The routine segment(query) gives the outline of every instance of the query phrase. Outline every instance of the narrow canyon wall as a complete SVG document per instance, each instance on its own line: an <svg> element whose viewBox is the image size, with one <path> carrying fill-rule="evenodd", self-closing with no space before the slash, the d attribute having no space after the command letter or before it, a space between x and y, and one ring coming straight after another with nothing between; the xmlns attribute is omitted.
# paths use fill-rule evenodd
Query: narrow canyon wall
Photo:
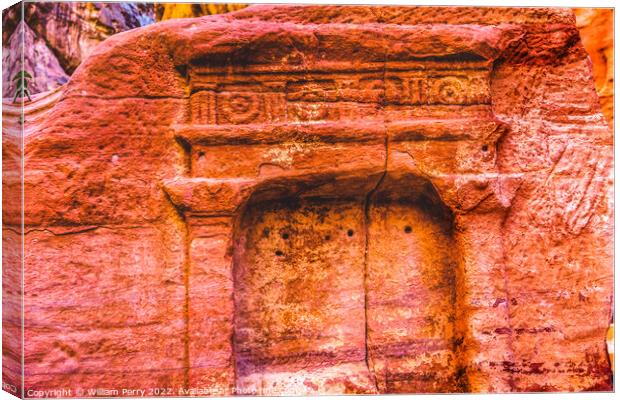
<svg viewBox="0 0 620 400"><path fill-rule="evenodd" d="M162 21L172 19L198 17L235 11L237 11L248 6L243 4L209 3L208 4L202 3L156 3L154 6L155 14L158 21Z"/></svg>
<svg viewBox="0 0 620 400"><path fill-rule="evenodd" d="M23 44L25 63L23 67L35 78L30 83L31 93L38 93L57 88L65 83L83 59L87 57L99 43L114 34L153 23L154 13L152 4L130 2L114 3L74 2L27 2L24 6L23 22L20 6L8 8L3 11L3 97L10 97L15 92L15 84L10 80L21 68L22 29L25 31Z"/></svg>
<svg viewBox="0 0 620 400"><path fill-rule="evenodd" d="M582 42L592 60L594 81L604 114L608 120L610 127L613 127L614 115L614 94L613 90L614 84L614 43L613 39L614 25L614 10L603 8L582 8L574 10L577 20L577 26L579 29Z"/></svg>
<svg viewBox="0 0 620 400"><path fill-rule="evenodd" d="M29 2L24 5L24 21L21 21L21 4L4 10L3 15L3 78L4 84L3 97L11 97L15 91L15 84L10 80L22 68L20 48L25 50L23 68L34 77L28 88L32 94L55 89L65 84L77 67L93 50L99 43L112 35L159 21L170 19L195 17L236 11L247 6L240 4L203 4L126 2L114 3L78 2Z"/></svg>
<svg viewBox="0 0 620 400"><path fill-rule="evenodd" d="M556 391L611 390L612 384L605 339L612 307L613 139L599 105L588 58L570 9L300 6L252 6L230 14L167 21L113 36L97 47L77 69L58 102L43 119L30 122L25 139L25 387L35 389L62 387L149 388L202 388L206 394L273 394ZM5 216L6 224L19 224L18 216Z"/></svg>

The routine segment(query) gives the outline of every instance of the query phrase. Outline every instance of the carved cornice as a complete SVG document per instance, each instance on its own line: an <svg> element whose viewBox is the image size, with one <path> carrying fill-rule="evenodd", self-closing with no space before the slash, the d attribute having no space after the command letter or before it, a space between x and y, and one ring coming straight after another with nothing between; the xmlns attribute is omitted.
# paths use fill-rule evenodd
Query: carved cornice
<svg viewBox="0 0 620 400"><path fill-rule="evenodd" d="M275 144L294 141L309 143L317 142L326 143L383 143L386 137L395 142L410 141L477 141L494 144L509 127L497 119L418 119L386 122L380 120L362 121L329 121L290 123L199 125L176 125L172 127L177 138L191 145L211 146L230 145Z"/></svg>

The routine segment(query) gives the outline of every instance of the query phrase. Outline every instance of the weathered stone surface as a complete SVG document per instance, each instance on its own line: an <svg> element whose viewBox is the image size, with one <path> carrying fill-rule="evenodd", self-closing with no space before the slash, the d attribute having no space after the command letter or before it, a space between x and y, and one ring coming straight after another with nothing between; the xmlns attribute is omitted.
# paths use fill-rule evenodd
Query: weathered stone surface
<svg viewBox="0 0 620 400"><path fill-rule="evenodd" d="M612 137L599 106L586 53L581 43L572 11L559 9L252 6L231 14L163 22L112 37L99 46L76 71L58 103L26 129L25 146L25 386L29 388L72 387L137 387L200 388L203 394L274 394L559 391L610 390L612 385L605 340L612 307ZM20 223L11 213L6 223Z"/></svg>
<svg viewBox="0 0 620 400"><path fill-rule="evenodd" d="M22 346L23 339L22 330L22 278L23 242L22 237L23 231L20 219L22 212L22 197L21 184L23 176L21 167L22 157L22 133L19 121L21 104L10 105L3 102L2 136L2 267L2 374L3 390L15 395L20 395L23 387L22 370L22 359L23 355ZM16 56L7 52L3 52L3 74L6 68L5 60Z"/></svg>
<svg viewBox="0 0 620 400"><path fill-rule="evenodd" d="M29 2L24 5L25 23L21 22L20 4L3 11L3 83L4 81L3 97L13 96L16 85L10 80L21 68L22 47L25 51L24 58L24 67L34 78L29 87L32 93L39 93L58 88L65 83L78 66L100 42L115 34L151 24L157 21L179 18L188 18L230 12L244 8L247 5L235 4L146 3L134 2L102 3L84 2L80 3L58 2ZM21 26L25 27L25 35L22 46Z"/></svg>
<svg viewBox="0 0 620 400"><path fill-rule="evenodd" d="M614 10L607 8L580 8L575 10L577 26L580 32L582 42L591 58L593 67L593 74L597 91L603 111L609 122L609 126L613 128L614 114L613 116L614 104L614 95L613 91L614 83L614 45L613 41L614 23Z"/></svg>

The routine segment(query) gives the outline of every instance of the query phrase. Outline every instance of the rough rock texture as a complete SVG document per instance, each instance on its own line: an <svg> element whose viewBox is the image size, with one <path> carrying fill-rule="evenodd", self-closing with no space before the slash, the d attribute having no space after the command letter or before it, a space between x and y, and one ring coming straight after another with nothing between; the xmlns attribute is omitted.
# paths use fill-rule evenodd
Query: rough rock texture
<svg viewBox="0 0 620 400"><path fill-rule="evenodd" d="M603 111L609 122L609 126L613 128L613 123L614 95L613 91L614 83L614 45L613 41L614 23L614 10L602 8L582 8L580 9L574 9L576 16L582 42L589 54L593 65L593 74L597 91Z"/></svg>
<svg viewBox="0 0 620 400"><path fill-rule="evenodd" d="M605 340L612 306L612 136L599 106L588 57L581 43L571 9L252 6L231 14L163 22L108 38L76 71L58 103L25 130L25 388L171 388L167 395L248 393L255 394L572 391L613 389ZM19 214L4 215L6 230L19 225Z"/></svg>
<svg viewBox="0 0 620 400"><path fill-rule="evenodd" d="M22 177L21 168L21 134L20 127L17 122L18 107L14 107L9 117L10 105L3 104L2 133L2 216L3 222L2 241L2 373L3 389L15 395L20 394L22 387L21 377L22 373L22 314L21 305L22 299L21 260L23 259L21 234L22 230L21 224L8 221L19 221L21 213L21 181Z"/></svg>
<svg viewBox="0 0 620 400"><path fill-rule="evenodd" d="M3 101L2 108L2 218L3 222L2 231L2 374L3 390L18 396L22 393L23 384L22 375L22 344L23 340L22 329L22 264L23 257L22 246L22 236L23 230L20 223L12 223L8 221L19 221L22 213L21 193L23 173L21 168L22 156L22 133L19 121L21 104L7 104ZM10 57L10 51L3 51L3 62ZM7 66L3 63L3 73Z"/></svg>
<svg viewBox="0 0 620 400"><path fill-rule="evenodd" d="M2 181L3 189L3 264L2 295L3 301L2 314L3 351L2 355L3 373L4 390L16 395L21 393L22 354L21 347L22 343L21 324L22 313L21 309L22 293L21 262L22 258L21 237L22 227L18 224L5 222L19 220L21 212L21 154L22 124L26 135L31 134L39 125L45 121L50 110L58 101L62 94L62 87L45 93L32 95L32 101L28 102L22 106L21 100L14 103L10 101L2 103L2 133L3 169Z"/></svg>
<svg viewBox="0 0 620 400"><path fill-rule="evenodd" d="M87 57L98 44L113 34L149 24L154 22L153 4L126 2L117 3L29 2L24 5L24 20L26 24L25 57L25 67L35 79L30 87L32 93L44 92L64 84L83 59ZM15 71L19 70L22 65L15 60L6 58L6 54L21 55L21 35L19 27L24 25L21 18L21 7L15 6L3 11L3 65L10 67L3 69L3 97L10 97L14 92L14 84L10 81Z"/></svg>
<svg viewBox="0 0 620 400"><path fill-rule="evenodd" d="M39 93L54 89L64 84L77 67L93 50L98 44L113 34L148 25L156 21L179 18L189 18L235 11L247 7L241 4L144 3L136 2L105 3L29 2L24 7L26 25L21 21L20 5L9 8L3 12L3 66L4 98L14 95L15 85L10 79L21 69L21 30L25 25L24 50L25 68L35 78L30 84L30 93Z"/></svg>

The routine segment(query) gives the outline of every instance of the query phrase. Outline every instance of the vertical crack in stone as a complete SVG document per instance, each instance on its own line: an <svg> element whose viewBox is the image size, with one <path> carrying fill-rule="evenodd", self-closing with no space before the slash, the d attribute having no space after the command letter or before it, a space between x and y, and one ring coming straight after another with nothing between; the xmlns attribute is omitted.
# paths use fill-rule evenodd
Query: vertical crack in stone
<svg viewBox="0 0 620 400"><path fill-rule="evenodd" d="M364 339L365 347L365 363L376 393L380 392L372 355L369 332L368 315L368 278L369 256L369 238L370 212L371 202L375 194L382 184L387 174L389 147L389 137L387 131L387 124L385 120L385 115L383 115L383 122L385 135L384 140L384 147L385 151L383 171L376 184L366 195L363 202L364 222L364 276L363 280L364 290L364 313L365 335ZM383 68L382 73L383 89L383 93L380 106L381 104L382 112L386 104L386 83L387 68L388 46L383 56ZM387 374L387 367L384 372Z"/></svg>
<svg viewBox="0 0 620 400"><path fill-rule="evenodd" d="M369 235L370 213L370 208L372 199L384 180L387 174L388 148L388 138L386 133L384 145L385 147L385 155L383 173L379 178L375 186L368 192L363 201L364 223L364 273L363 283L364 287L364 310L365 336L364 340L365 346L365 362L371 380L377 393L380 393L371 352L369 348L368 306L368 273L369 251Z"/></svg>

